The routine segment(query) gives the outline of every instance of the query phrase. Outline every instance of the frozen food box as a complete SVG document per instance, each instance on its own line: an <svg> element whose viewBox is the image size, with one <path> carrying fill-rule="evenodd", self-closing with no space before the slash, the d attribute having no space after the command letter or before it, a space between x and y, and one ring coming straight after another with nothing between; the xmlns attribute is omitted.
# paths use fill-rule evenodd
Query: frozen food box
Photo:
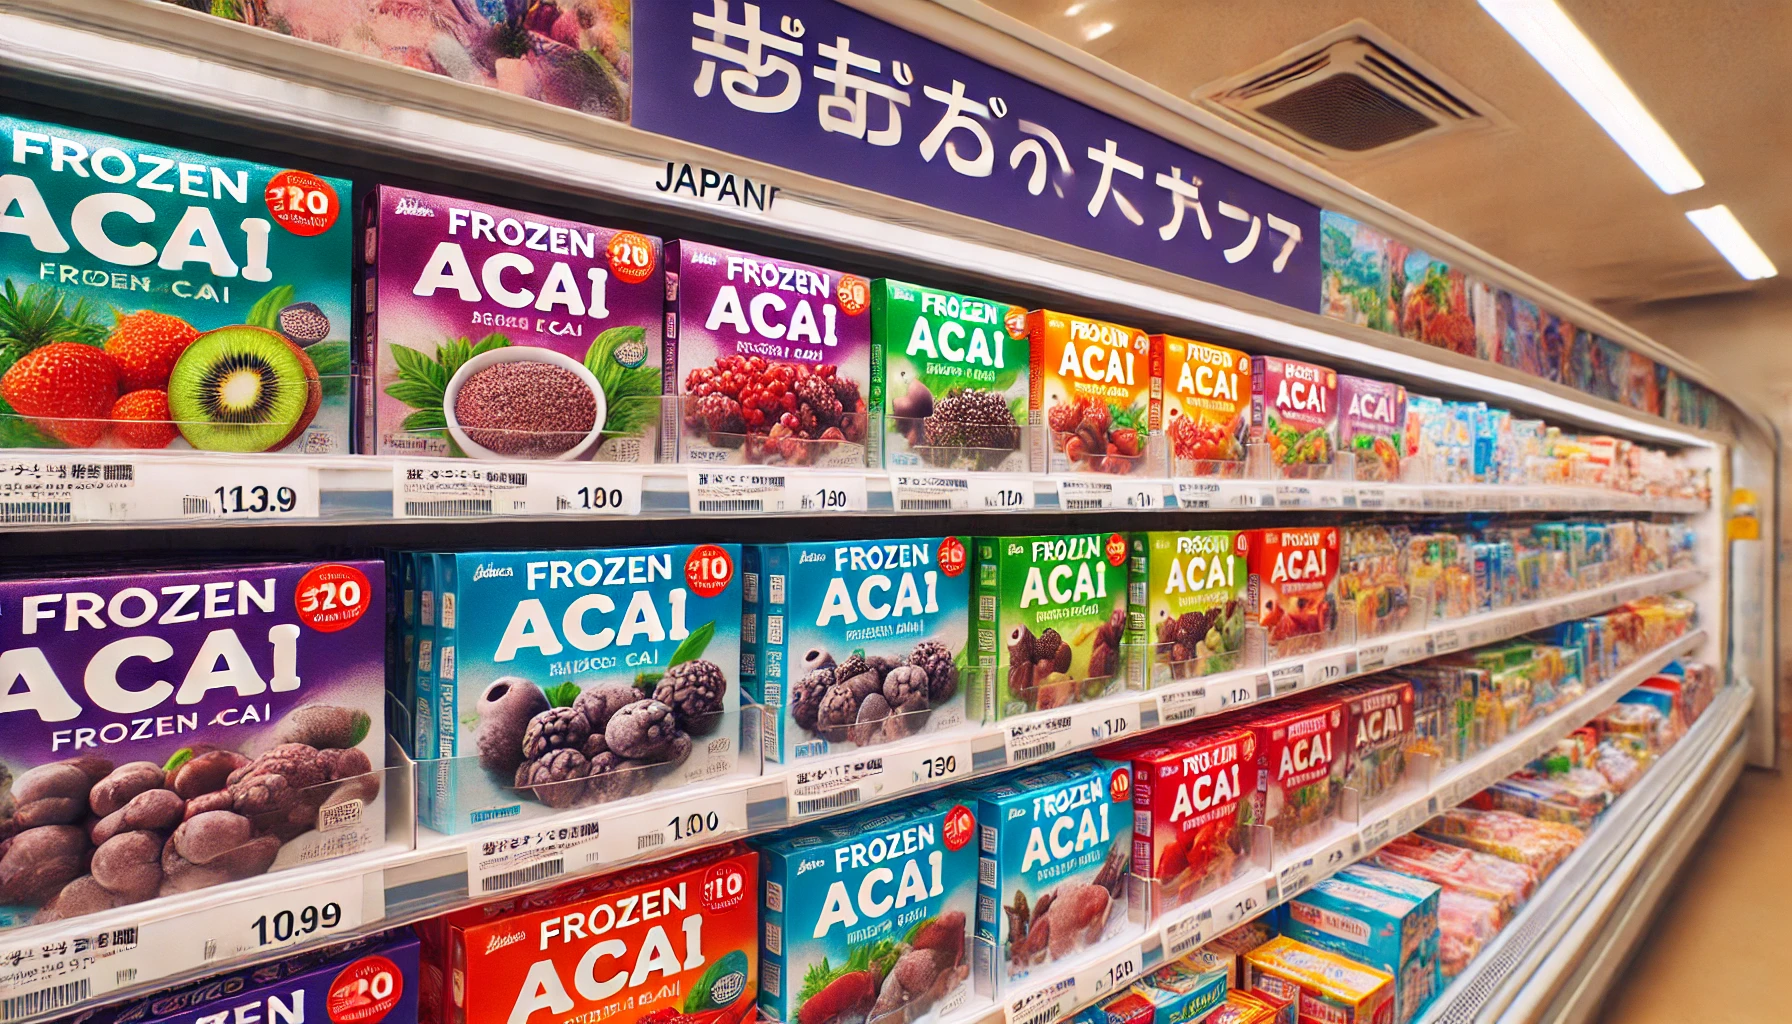
<svg viewBox="0 0 1792 1024"><path fill-rule="evenodd" d="M815 1021L882 1020L929 1024L963 1006L970 999L970 924L977 900L977 824L971 808L954 797L900 803L833 821L786 830L759 842L762 886L760 1010L768 1020L798 1024Z"/></svg>
<svg viewBox="0 0 1792 1024"><path fill-rule="evenodd" d="M5 761L10 836L0 857L0 925L64 919L369 849L385 840L385 570L379 561L303 563L0 582L0 678L7 682L0 710L0 759Z"/></svg>
<svg viewBox="0 0 1792 1024"><path fill-rule="evenodd" d="M970 555L966 538L951 536L915 539L747 545L744 555L748 572L758 576L755 639L747 651L755 677L746 686L763 702L762 745L766 760L789 763L960 726L966 722L963 681L970 674Z"/></svg>
<svg viewBox="0 0 1792 1024"><path fill-rule="evenodd" d="M1252 442L1267 445L1268 469L1272 476L1304 478L1328 475L1338 443L1337 372L1328 368L1272 356L1252 356L1252 401L1249 430Z"/></svg>
<svg viewBox="0 0 1792 1024"><path fill-rule="evenodd" d="M1031 423L1045 425L1034 431L1034 472L1143 472L1150 437L1161 429L1162 379L1162 352L1144 332L1124 326L1046 310L1034 310L1027 315L1032 365L1030 408Z"/></svg>
<svg viewBox="0 0 1792 1024"><path fill-rule="evenodd" d="M1030 457L1025 436L1029 413L1030 347L1024 308L889 279L876 279L871 286L872 350L869 407L882 415L871 431L873 445L881 443L881 465L891 469L930 468L1027 471Z"/></svg>
<svg viewBox="0 0 1792 1024"><path fill-rule="evenodd" d="M1338 375L1337 382L1339 449L1353 453L1355 480L1397 482L1401 477L1401 463L1405 448L1406 392L1402 385L1348 375Z"/></svg>
<svg viewBox="0 0 1792 1024"><path fill-rule="evenodd" d="M1436 939L1437 924L1437 900L1434 892L1428 898L1403 896L1335 877L1322 880L1287 904L1282 934L1392 973Z"/></svg>
<svg viewBox="0 0 1792 1024"><path fill-rule="evenodd" d="M681 399L666 408L662 436L676 439L679 461L705 464L878 465L870 431L882 411L870 407L871 355L870 281L839 271L676 239L666 245L664 394Z"/></svg>
<svg viewBox="0 0 1792 1024"><path fill-rule="evenodd" d="M699 544L640 548L437 555L439 586L434 711L434 758L424 765L426 824L451 833L568 807L601 803L732 773L739 757L741 553L738 545Z"/></svg>
<svg viewBox="0 0 1792 1024"><path fill-rule="evenodd" d="M1154 1008L1153 1024L1197 1024L1225 1001L1229 988L1228 970L1221 959L1198 953L1159 967L1134 985L1134 990L1147 998Z"/></svg>
<svg viewBox="0 0 1792 1024"><path fill-rule="evenodd" d="M1284 710L1240 722L1252 735L1258 773L1251 801L1251 821L1269 826L1273 830L1277 856L1320 838L1331 823L1348 758L1343 707L1335 701L1318 699Z"/></svg>
<svg viewBox="0 0 1792 1024"><path fill-rule="evenodd" d="M1163 425L1169 442L1172 471L1176 476L1242 476L1246 442L1250 427L1252 379L1250 357L1241 351L1208 343L1159 334L1150 340L1163 351Z"/></svg>
<svg viewBox="0 0 1792 1024"><path fill-rule="evenodd" d="M1240 667L1246 616L1248 531L1137 531L1130 537L1128 643L1133 646L1131 666L1136 682L1151 688Z"/></svg>
<svg viewBox="0 0 1792 1024"><path fill-rule="evenodd" d="M196 449L201 451L348 454L351 450L351 222L352 184L347 180L0 115L0 315L8 342L0 351L0 448Z"/></svg>
<svg viewBox="0 0 1792 1024"><path fill-rule="evenodd" d="M561 887L488 920L452 924L449 930L451 1003L444 1024L510 1021L522 1024L556 1024L608 1020L623 1024L654 1024L687 1019L694 1024L737 1024L752 1017L758 979L758 857L741 843L731 843L672 860L604 876L590 883Z"/></svg>
<svg viewBox="0 0 1792 1024"><path fill-rule="evenodd" d="M1337 605L1335 585L1339 567L1340 535L1337 527L1310 527L1302 528L1268 528L1249 531L1247 555L1249 578L1246 600L1247 615L1262 629L1269 659L1315 652L1330 644L1337 627Z"/></svg>
<svg viewBox="0 0 1792 1024"><path fill-rule="evenodd" d="M1131 769L1125 764L1097 757L1075 757L1062 764L1014 773L998 781L964 790L963 797L976 800L980 855L973 980L978 994L999 997L1013 983L1048 970L1045 966L1118 934L1128 923L1127 871L1132 843Z"/></svg>
<svg viewBox="0 0 1792 1024"><path fill-rule="evenodd" d="M154 994L66 1018L66 1024L218 1024L230 1020L284 1024L329 1021L333 1024L416 1024L419 1018L419 940L403 930L355 939L161 991Z"/></svg>
<svg viewBox="0 0 1792 1024"><path fill-rule="evenodd" d="M509 460L655 461L661 378L663 263L660 240L650 235L382 185L365 197L362 355L374 372L363 379L364 449L379 454Z"/></svg>
<svg viewBox="0 0 1792 1024"><path fill-rule="evenodd" d="M1282 935L1246 954L1247 986L1286 998L1298 997L1300 1019L1351 1024L1394 1024L1393 977L1384 972Z"/></svg>
<svg viewBox="0 0 1792 1024"><path fill-rule="evenodd" d="M1401 680L1374 679L1350 682L1336 688L1329 693L1344 707L1349 746L1346 752L1348 759L1344 784L1356 788L1366 806L1390 794L1399 788L1405 776L1407 761L1406 753L1414 738L1413 712L1414 696L1412 684Z"/></svg>
<svg viewBox="0 0 1792 1024"><path fill-rule="evenodd" d="M1104 756L1131 763L1134 779L1134 832L1131 873L1136 878L1134 915L1148 921L1230 882L1252 854L1253 794L1256 783L1255 733L1242 728L1220 727L1169 737L1146 737L1103 750Z"/></svg>
<svg viewBox="0 0 1792 1024"><path fill-rule="evenodd" d="M1018 537L980 537L975 540L974 564L978 655L983 671L974 675L967 707L969 715L987 720L1094 699L1126 685L1125 642L1128 619L1128 536L1119 532Z"/></svg>

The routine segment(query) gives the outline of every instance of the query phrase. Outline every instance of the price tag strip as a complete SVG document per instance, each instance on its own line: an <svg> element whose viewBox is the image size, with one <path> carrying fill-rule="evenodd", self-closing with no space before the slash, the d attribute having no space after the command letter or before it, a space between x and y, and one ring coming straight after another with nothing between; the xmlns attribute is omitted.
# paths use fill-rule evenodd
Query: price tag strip
<svg viewBox="0 0 1792 1024"><path fill-rule="evenodd" d="M1306 686L1322 686L1341 680L1358 672L1358 661L1357 652L1351 648L1327 653L1308 660Z"/></svg>
<svg viewBox="0 0 1792 1024"><path fill-rule="evenodd" d="M1273 694L1279 696L1299 690L1306 686L1306 664L1300 660L1270 667L1269 675Z"/></svg>
<svg viewBox="0 0 1792 1024"><path fill-rule="evenodd" d="M1073 714L1070 730L1073 746L1080 747L1098 746L1136 734L1140 731L1141 708L1137 701L1127 701L1118 705L1080 711Z"/></svg>
<svg viewBox="0 0 1792 1024"><path fill-rule="evenodd" d="M1206 942L1213 915L1211 908L1203 908L1197 912L1168 922L1163 927L1161 941L1166 960L1175 960L1181 958Z"/></svg>
<svg viewBox="0 0 1792 1024"><path fill-rule="evenodd" d="M1276 881L1281 899L1290 899L1312 885L1354 861L1362 854L1361 836L1353 832L1338 839L1312 855L1296 861L1281 868Z"/></svg>
<svg viewBox="0 0 1792 1024"><path fill-rule="evenodd" d="M0 460L0 524L60 524L207 520L316 519L319 513L318 470L302 460L235 460L201 456L120 458L116 455L71 456L47 453L47 457L7 457Z"/></svg>
<svg viewBox="0 0 1792 1024"><path fill-rule="evenodd" d="M1209 697L1207 687L1164 690L1156 694L1158 721L1161 726L1172 725L1219 711L1217 693L1213 698Z"/></svg>
<svg viewBox="0 0 1792 1024"><path fill-rule="evenodd" d="M1036 507L1032 479L1022 475L971 473L919 473L897 472L890 476L894 508L899 512L992 511L1027 511Z"/></svg>
<svg viewBox="0 0 1792 1024"><path fill-rule="evenodd" d="M747 833L746 795L744 791L737 790L690 798L681 793L676 805L647 808L628 813L605 816L596 843L597 863L605 865L617 864L651 854L655 856L686 846L706 845Z"/></svg>
<svg viewBox="0 0 1792 1024"><path fill-rule="evenodd" d="M1167 482L1159 480L1134 480L1123 477L1075 477L1063 476L1057 478L1057 489L1060 508L1066 511L1082 511L1102 509L1146 510L1163 509L1166 503Z"/></svg>
<svg viewBox="0 0 1792 1024"><path fill-rule="evenodd" d="M1135 941L1117 952L1099 959L1074 973L1076 1004L1099 1001L1108 995L1127 986L1143 972L1144 958L1142 943Z"/></svg>
<svg viewBox="0 0 1792 1024"><path fill-rule="evenodd" d="M1276 882L1269 878L1259 876L1249 882L1221 894L1216 901L1212 912L1211 933L1215 938L1239 924L1260 914L1274 902Z"/></svg>
<svg viewBox="0 0 1792 1024"><path fill-rule="evenodd" d="M531 828L516 829L471 840L467 845L468 893L475 899L488 898L517 888L577 873L601 861L599 837L602 829L595 817L574 821L558 820Z"/></svg>
<svg viewBox="0 0 1792 1024"><path fill-rule="evenodd" d="M1059 715L1053 717L1029 719L1008 724L1005 729L1004 736L1008 765L1015 766L1028 763L1074 747L1073 718L1069 715Z"/></svg>
<svg viewBox="0 0 1792 1024"><path fill-rule="evenodd" d="M504 464L450 460L398 461L393 468L393 516L402 519L440 519L516 515L539 516L633 516L641 514L643 478L639 472L592 463L528 463Z"/></svg>
<svg viewBox="0 0 1792 1024"><path fill-rule="evenodd" d="M1076 1007L1076 977L1064 976L1045 986L1008 999L1003 1006L1005 1024L1054 1024Z"/></svg>
<svg viewBox="0 0 1792 1024"><path fill-rule="evenodd" d="M365 878L351 875L211 907L195 915L151 923L143 928L144 946L154 955L157 969L164 973L189 970L214 963L230 964L251 956L340 933L350 934L362 927Z"/></svg>
<svg viewBox="0 0 1792 1024"><path fill-rule="evenodd" d="M808 513L863 512L867 506L866 480L863 474L798 472L761 468L722 469L692 468L688 472L690 509L693 514Z"/></svg>
<svg viewBox="0 0 1792 1024"><path fill-rule="evenodd" d="M787 774L789 815L793 820L829 814L873 800L887 791L899 791L905 784L891 788L890 774L886 772L886 758L880 753L851 760L800 768Z"/></svg>

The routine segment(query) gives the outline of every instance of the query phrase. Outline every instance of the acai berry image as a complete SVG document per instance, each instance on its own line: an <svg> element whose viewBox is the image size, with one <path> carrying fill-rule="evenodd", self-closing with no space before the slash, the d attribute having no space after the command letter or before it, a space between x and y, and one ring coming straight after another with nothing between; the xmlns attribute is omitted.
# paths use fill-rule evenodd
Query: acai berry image
<svg viewBox="0 0 1792 1024"><path fill-rule="evenodd" d="M476 444L499 454L525 457L558 455L578 445L596 425L597 399L588 385L571 370L544 362L520 360L494 363L472 373L461 386L454 402L455 417Z"/></svg>

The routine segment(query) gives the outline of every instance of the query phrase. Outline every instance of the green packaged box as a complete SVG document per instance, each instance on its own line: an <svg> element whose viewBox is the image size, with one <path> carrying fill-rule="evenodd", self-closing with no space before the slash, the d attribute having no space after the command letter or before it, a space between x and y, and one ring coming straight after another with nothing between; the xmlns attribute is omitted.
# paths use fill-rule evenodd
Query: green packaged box
<svg viewBox="0 0 1792 1024"><path fill-rule="evenodd" d="M1025 471L1028 467L1024 433L1027 422L1030 349L1024 308L887 279L872 283L872 365L869 403L875 415L882 413L882 465L888 468L927 468Z"/></svg>
<svg viewBox="0 0 1792 1024"><path fill-rule="evenodd" d="M981 670L968 696L970 715L981 706L985 721L1099 698L1125 684L1128 536L1119 532L1021 537L983 537L976 540L976 637Z"/></svg>
<svg viewBox="0 0 1792 1024"><path fill-rule="evenodd" d="M1249 532L1220 530L1216 531L1154 531L1133 533L1128 569L1129 585L1128 645L1139 654L1132 659L1133 681L1153 688L1180 679L1195 678L1239 667L1243 638Z"/></svg>

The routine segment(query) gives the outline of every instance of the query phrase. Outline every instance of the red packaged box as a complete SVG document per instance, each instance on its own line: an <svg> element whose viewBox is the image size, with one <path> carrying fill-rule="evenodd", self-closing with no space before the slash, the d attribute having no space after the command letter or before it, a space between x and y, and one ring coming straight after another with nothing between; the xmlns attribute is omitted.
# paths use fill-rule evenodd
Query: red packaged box
<svg viewBox="0 0 1792 1024"><path fill-rule="evenodd" d="M1328 646L1337 626L1337 601L1335 589L1340 555L1340 531L1334 527L1252 529L1248 553L1247 610L1266 635L1270 660L1314 652Z"/></svg>
<svg viewBox="0 0 1792 1024"><path fill-rule="evenodd" d="M758 976L758 856L741 843L731 843L669 861L591 879L526 897L508 912L483 921L450 921L447 934L451 961L450 1012L443 1024L568 1024L602 1020L622 1024L657 1024L677 1018L684 1024L740 1024L754 1009Z"/></svg>
<svg viewBox="0 0 1792 1024"><path fill-rule="evenodd" d="M1174 738L1136 741L1102 755L1131 762L1134 775L1134 821L1133 874L1146 892L1141 904L1148 920L1230 882L1250 852L1249 795L1255 784L1254 734L1243 728L1223 727Z"/></svg>
<svg viewBox="0 0 1792 1024"><path fill-rule="evenodd" d="M1371 680L1345 684L1329 691L1345 708L1346 733L1350 739L1344 785L1356 788L1365 803L1371 803L1399 788L1406 774L1406 752L1413 739L1413 716L1414 694L1411 684L1402 680Z"/></svg>
<svg viewBox="0 0 1792 1024"><path fill-rule="evenodd" d="M1254 735L1258 782L1252 795L1251 821L1265 825L1273 830L1277 856L1321 837L1331 824L1348 760L1344 707L1336 701L1318 700L1243 723Z"/></svg>

